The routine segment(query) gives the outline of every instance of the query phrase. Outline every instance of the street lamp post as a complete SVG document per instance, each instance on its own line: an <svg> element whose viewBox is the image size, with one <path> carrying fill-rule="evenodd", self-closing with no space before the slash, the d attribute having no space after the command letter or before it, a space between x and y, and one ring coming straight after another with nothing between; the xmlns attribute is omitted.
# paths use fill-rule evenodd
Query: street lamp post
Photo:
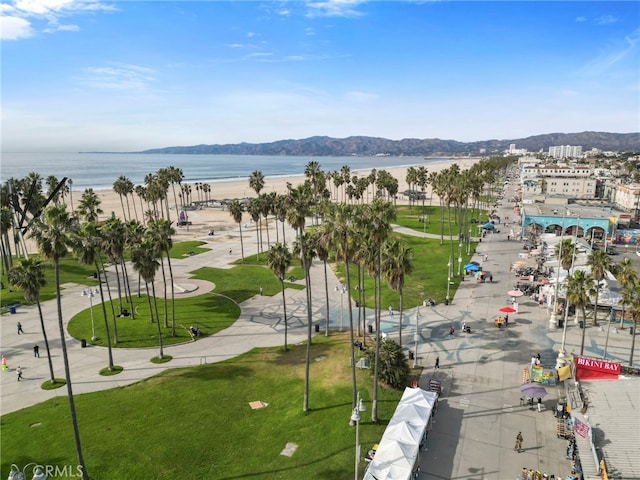
<svg viewBox="0 0 640 480"><path fill-rule="evenodd" d="M355 472L354 479L358 480L360 451L359 436L359 430L360 412L366 411L366 408L362 401L358 391L356 405L353 410L350 419L352 423L355 423L356 429L356 437L355 460Z"/></svg>
<svg viewBox="0 0 640 480"><path fill-rule="evenodd" d="M345 287L341 285L340 287L336 286L335 289L336 292L340 292L341 297L341 309L340 322L340 326L339 331L342 332L343 330L343 313L344 309L343 308L343 302L345 292L346 294L346 289Z"/></svg>
<svg viewBox="0 0 640 480"><path fill-rule="evenodd" d="M460 275L461 273L462 255L462 241L460 241L459 243L459 247L458 266L458 270L457 274Z"/></svg>
<svg viewBox="0 0 640 480"><path fill-rule="evenodd" d="M90 311L92 331L92 335L91 339L94 343L98 339L95 333L95 329L93 309L93 304L92 300L94 295L99 293L99 290L97 288L93 289L89 288L87 289L83 289L81 295L89 297L90 305Z"/></svg>
<svg viewBox="0 0 640 480"><path fill-rule="evenodd" d="M416 330L414 336L415 346L414 359L413 368L416 368L417 365L418 353L419 331L419 327L418 323L421 316L419 308L418 307L415 318L416 322Z"/></svg>
<svg viewBox="0 0 640 480"><path fill-rule="evenodd" d="M450 290L452 266L453 264L452 257L450 257L447 266L447 287L446 304L448 305L450 302Z"/></svg>

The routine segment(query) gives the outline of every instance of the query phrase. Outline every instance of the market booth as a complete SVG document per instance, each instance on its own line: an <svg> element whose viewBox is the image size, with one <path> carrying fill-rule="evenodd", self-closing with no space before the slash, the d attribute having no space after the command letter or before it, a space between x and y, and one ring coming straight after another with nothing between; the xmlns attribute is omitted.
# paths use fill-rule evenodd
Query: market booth
<svg viewBox="0 0 640 480"><path fill-rule="evenodd" d="M438 393L415 388L407 387L381 439L374 452L367 455L369 463L364 476L364 480L410 480L415 472L419 470L419 451L425 444L428 432L431 427L431 420L437 406Z"/></svg>

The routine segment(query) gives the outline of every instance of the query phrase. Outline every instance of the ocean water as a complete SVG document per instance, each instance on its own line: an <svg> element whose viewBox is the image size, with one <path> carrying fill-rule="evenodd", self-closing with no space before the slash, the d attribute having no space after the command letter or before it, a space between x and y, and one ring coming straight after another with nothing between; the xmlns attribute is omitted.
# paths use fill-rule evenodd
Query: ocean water
<svg viewBox="0 0 640 480"><path fill-rule="evenodd" d="M304 175L305 166L311 161L317 161L324 172L340 170L343 165L348 165L352 173L373 168L380 169L418 165L428 166L450 160L449 157L434 158L412 157L312 157L286 156L212 155L136 154L98 153L3 153L0 164L0 181L4 182L9 178L23 178L31 172L39 173L44 180L50 175L54 175L59 179L66 177L73 180L73 190L92 188L97 190L111 189L115 180L123 174L136 185L143 184L145 175L170 166L181 168L184 176L184 183L203 182L208 183L244 179L248 178L254 170L261 171L265 177Z"/></svg>

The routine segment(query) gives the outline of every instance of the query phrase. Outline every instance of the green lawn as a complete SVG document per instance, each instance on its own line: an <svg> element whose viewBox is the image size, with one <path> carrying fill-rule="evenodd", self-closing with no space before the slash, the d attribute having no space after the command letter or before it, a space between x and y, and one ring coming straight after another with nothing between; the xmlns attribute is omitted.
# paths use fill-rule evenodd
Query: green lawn
<svg viewBox="0 0 640 480"><path fill-rule="evenodd" d="M298 345L285 352L278 348L256 350L222 363L169 371L134 385L90 394L76 395L75 399L85 461L92 480L179 479L183 480L252 478L261 479L348 479L354 476L355 428L348 426L351 410L351 394L348 337L346 333L314 338L311 358L324 360L311 362L310 413L302 413L305 345ZM0 418L2 458L0 478L7 478L11 462L23 466L32 461L47 465L75 465L76 460L66 395L4 416ZM371 382L369 370L358 371L359 390L367 408L361 417L360 436L363 453L379 440L401 396L401 392L383 389L379 391L379 424L371 424ZM279 455L289 441L299 445L292 457ZM248 403L257 400L269 403L267 408L252 411Z"/></svg>

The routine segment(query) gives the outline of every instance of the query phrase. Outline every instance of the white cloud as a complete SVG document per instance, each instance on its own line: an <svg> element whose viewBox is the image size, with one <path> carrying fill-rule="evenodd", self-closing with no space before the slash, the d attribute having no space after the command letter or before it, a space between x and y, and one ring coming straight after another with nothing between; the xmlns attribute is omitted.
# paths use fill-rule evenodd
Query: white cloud
<svg viewBox="0 0 640 480"><path fill-rule="evenodd" d="M595 24L600 25L608 25L613 24L618 22L618 19L614 17L611 15L605 15L595 19Z"/></svg>
<svg viewBox="0 0 640 480"><path fill-rule="evenodd" d="M3 40L17 40L30 37L34 34L34 32L29 21L19 17L2 15L0 18L0 38Z"/></svg>
<svg viewBox="0 0 640 480"><path fill-rule="evenodd" d="M357 10L356 7L364 2L364 0L326 0L322 1L312 1L306 4L309 9L307 15L311 17L319 16L334 17L352 17L364 15L363 13Z"/></svg>
<svg viewBox="0 0 640 480"><path fill-rule="evenodd" d="M609 70L613 67L632 55L636 51L640 41L640 27L636 29L615 45L609 46L605 49L585 67L584 71L588 74L600 74Z"/></svg>
<svg viewBox="0 0 640 480"><path fill-rule="evenodd" d="M155 72L151 69L135 65L118 65L114 66L92 67L87 68L87 75L80 79L83 83L91 87L101 89L123 91L142 91L147 89L151 83L155 82Z"/></svg>
<svg viewBox="0 0 640 480"><path fill-rule="evenodd" d="M42 31L49 33L61 31L79 31L79 26L60 21L61 18L68 17L81 12L106 11L116 10L114 6L91 0L15 0L12 4L6 3L0 6L0 19L2 30L0 34L0 38L14 40L30 37L36 33L35 21L46 21L46 26L42 27Z"/></svg>

